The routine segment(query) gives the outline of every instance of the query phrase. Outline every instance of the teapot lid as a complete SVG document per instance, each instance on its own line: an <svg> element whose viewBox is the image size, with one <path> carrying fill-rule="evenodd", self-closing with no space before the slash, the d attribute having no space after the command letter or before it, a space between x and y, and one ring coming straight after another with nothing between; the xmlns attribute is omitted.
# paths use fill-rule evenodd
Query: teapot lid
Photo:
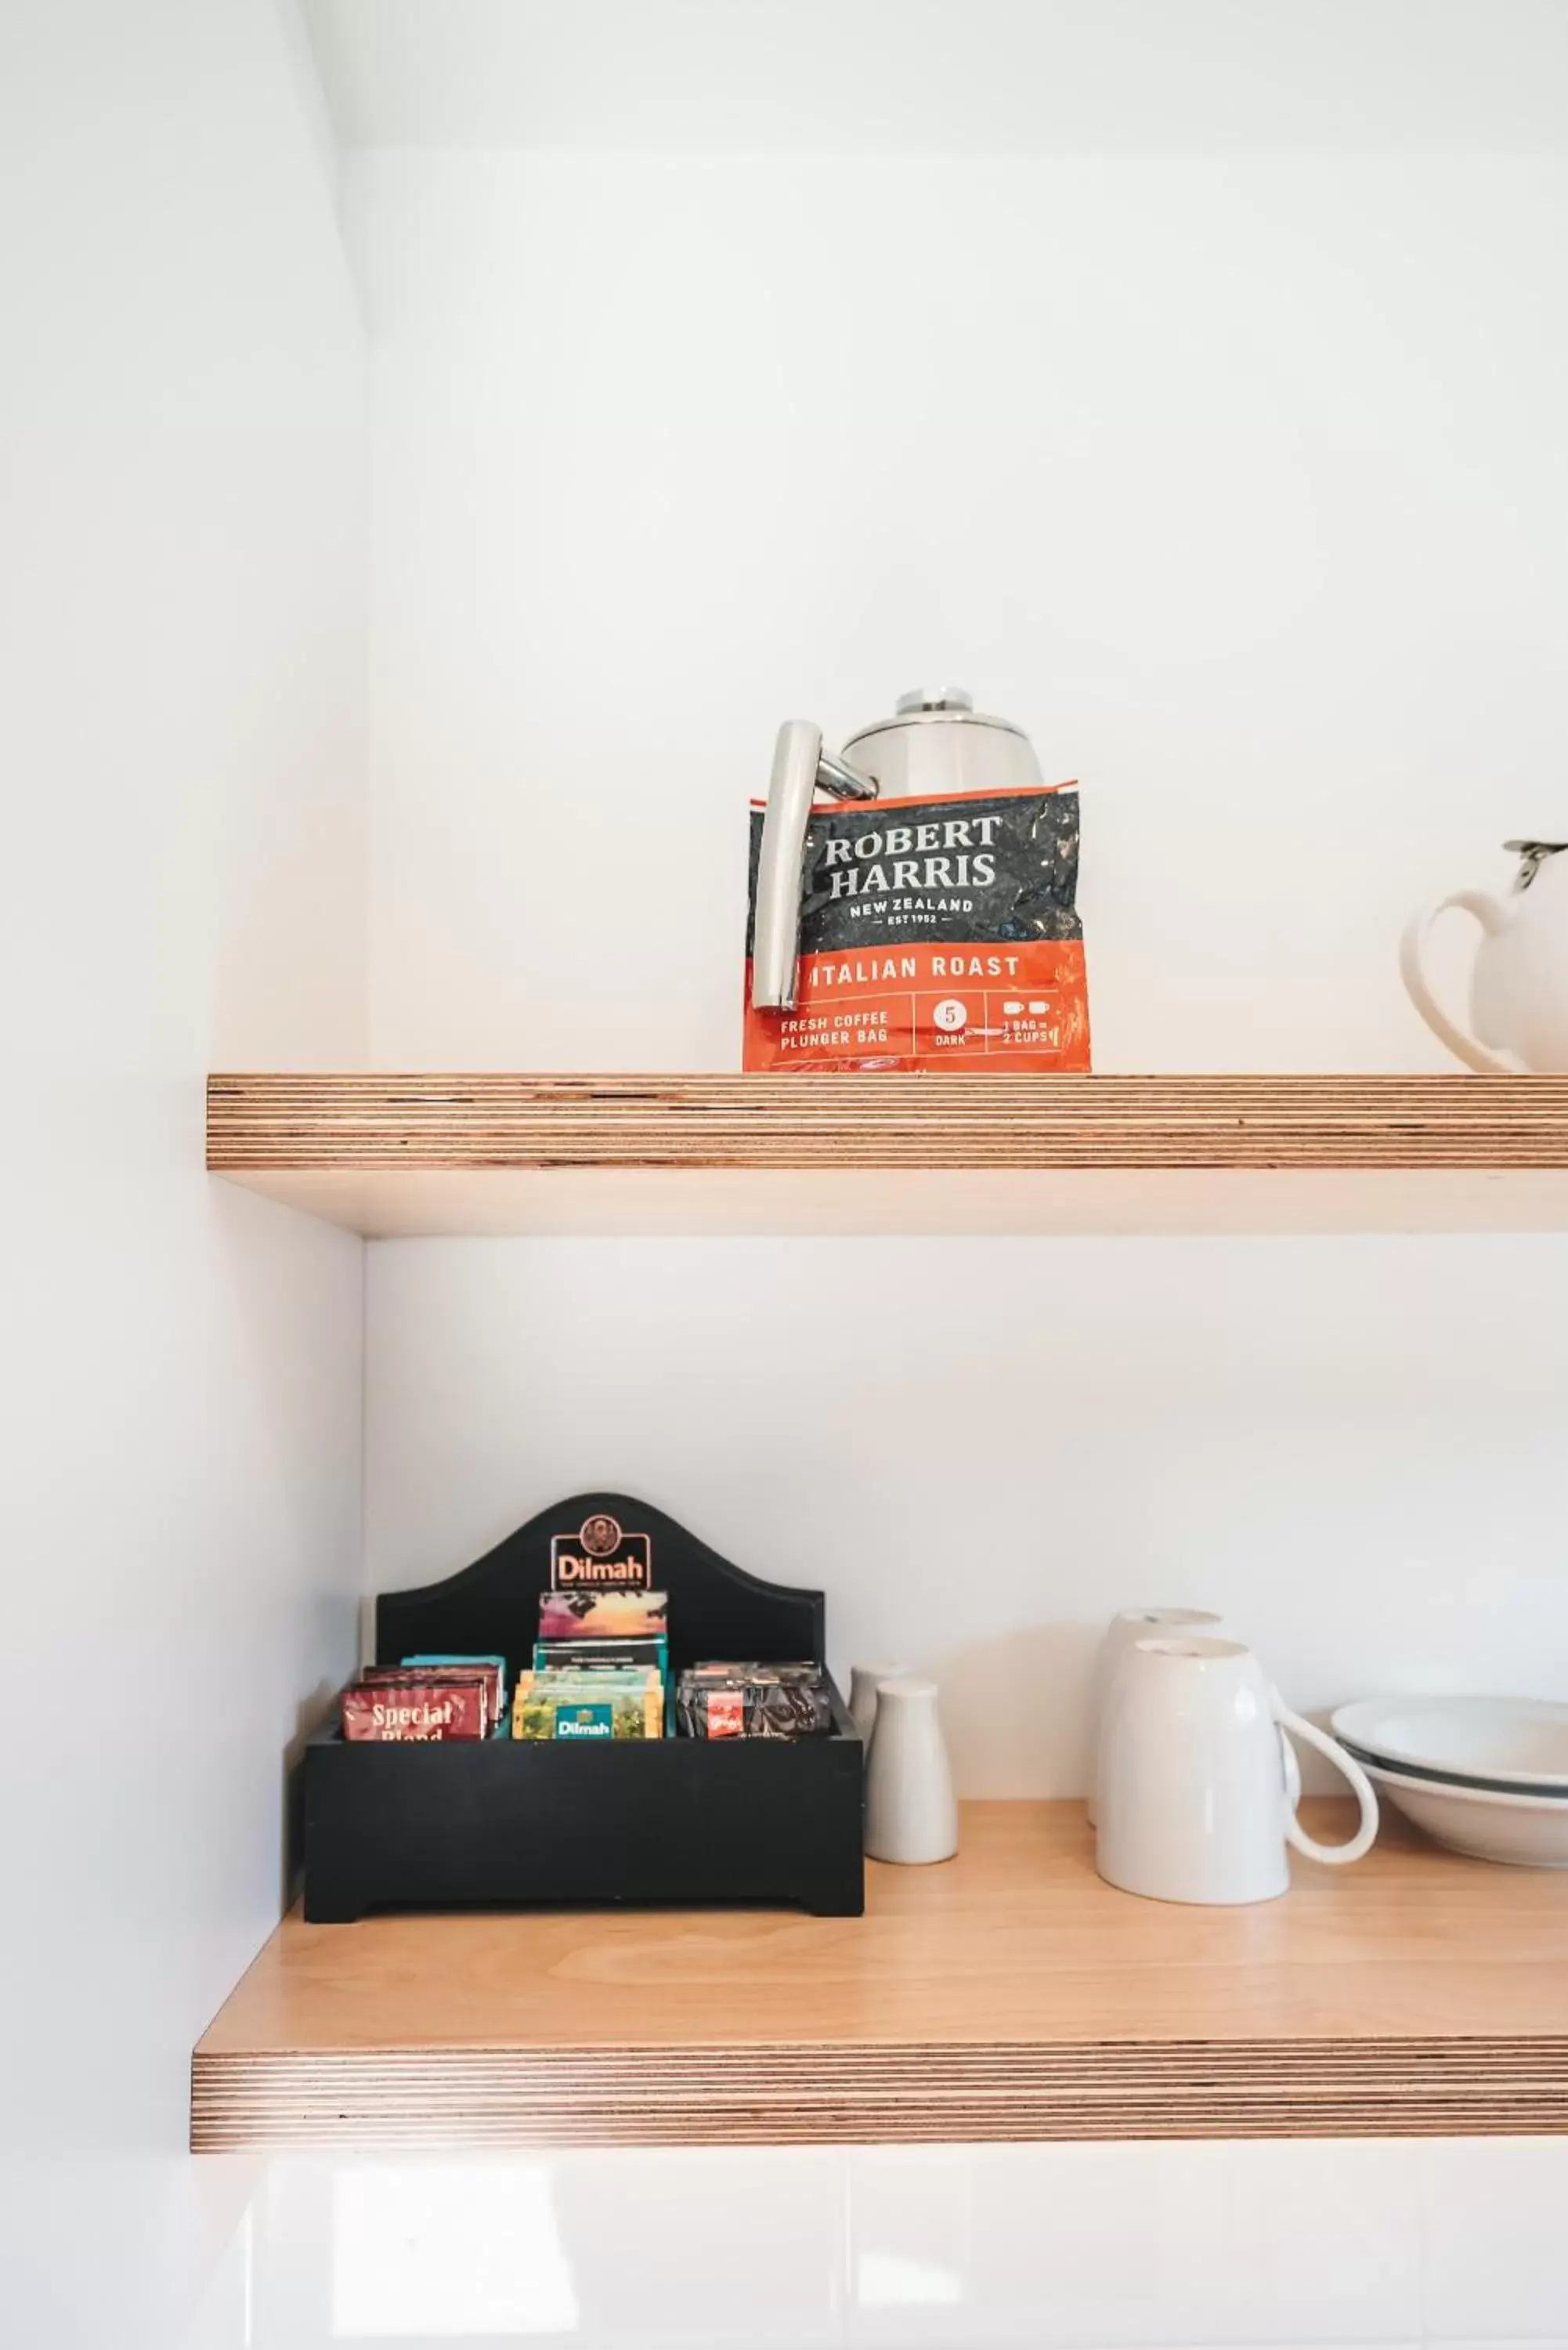
<svg viewBox="0 0 1568 2350"><path fill-rule="evenodd" d="M1514 838L1502 844L1505 850L1519 856L1521 861L1512 887L1516 892L1527 889L1534 879L1541 867L1552 857L1568 848L1568 842L1521 838Z"/></svg>

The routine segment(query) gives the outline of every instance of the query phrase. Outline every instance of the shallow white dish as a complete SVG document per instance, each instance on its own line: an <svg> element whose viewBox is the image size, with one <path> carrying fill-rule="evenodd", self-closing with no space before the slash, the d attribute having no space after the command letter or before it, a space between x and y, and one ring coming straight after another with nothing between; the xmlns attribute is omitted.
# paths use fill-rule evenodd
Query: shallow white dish
<svg viewBox="0 0 1568 2350"><path fill-rule="evenodd" d="M1469 1856L1507 1865L1558 1868L1568 1867L1568 1794L1559 1798L1495 1792L1409 1777L1366 1757L1363 1767L1390 1804L1444 1846Z"/></svg>
<svg viewBox="0 0 1568 2350"><path fill-rule="evenodd" d="M1334 1735L1365 1753L1372 1753L1393 1766L1407 1765L1461 1780L1474 1779L1568 1798L1568 1704L1547 1700L1477 1696L1411 1696L1365 1700L1340 1707L1333 1716Z"/></svg>

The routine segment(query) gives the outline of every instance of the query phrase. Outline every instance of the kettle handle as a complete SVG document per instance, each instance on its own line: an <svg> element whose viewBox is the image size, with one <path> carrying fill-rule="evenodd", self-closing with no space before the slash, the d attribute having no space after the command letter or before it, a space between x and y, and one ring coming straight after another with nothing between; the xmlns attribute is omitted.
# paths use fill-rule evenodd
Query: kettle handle
<svg viewBox="0 0 1568 2350"><path fill-rule="evenodd" d="M763 831L756 885L752 984L752 1004L760 1009L794 1010L796 1002L801 892L806 833L815 793L820 787L841 798L875 799L878 785L823 751L821 729L810 722L793 720L782 724L777 738Z"/></svg>
<svg viewBox="0 0 1568 2350"><path fill-rule="evenodd" d="M1400 972L1407 989L1417 1011L1438 1038L1471 1069L1480 1074L1514 1075L1514 1066L1490 1051L1450 1019L1437 1002L1426 977L1421 957L1429 930L1445 911L1454 908L1472 913L1489 937L1499 935L1507 926L1508 915L1498 900L1482 891L1465 889L1454 893L1431 909L1415 914L1407 926L1400 943Z"/></svg>
<svg viewBox="0 0 1568 2350"><path fill-rule="evenodd" d="M1354 1836L1340 1845L1325 1846L1305 1834L1295 1814L1300 1794L1299 1769L1295 1775L1293 1797L1287 1773L1287 1807L1284 1831L1288 1842L1305 1856L1321 1863L1339 1866L1363 1857L1376 1838L1379 1819L1377 1797L1363 1769L1345 1748L1314 1724L1288 1710L1276 1689L1271 1692L1273 1713L1280 1729L1314 1747L1334 1764L1348 1781L1360 1806L1360 1824Z"/></svg>

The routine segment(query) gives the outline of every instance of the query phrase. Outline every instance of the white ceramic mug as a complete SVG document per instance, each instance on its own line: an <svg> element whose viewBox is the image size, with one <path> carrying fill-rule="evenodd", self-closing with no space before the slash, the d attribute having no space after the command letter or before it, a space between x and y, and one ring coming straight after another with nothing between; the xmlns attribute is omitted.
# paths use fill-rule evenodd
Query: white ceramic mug
<svg viewBox="0 0 1568 2350"><path fill-rule="evenodd" d="M866 1773L865 1850L873 1859L907 1865L930 1864L950 1858L958 1849L958 1817L954 1788L938 1709L938 1689L933 1681L912 1679L885 1679L877 1688L877 1708Z"/></svg>
<svg viewBox="0 0 1568 2350"><path fill-rule="evenodd" d="M1223 1621L1217 1614L1189 1607L1145 1607L1124 1609L1111 1619L1100 1645L1092 1677L1085 1768L1085 1809L1090 1825L1097 1824L1097 1762L1100 1730L1106 1695L1116 1669L1125 1652L1137 1641L1166 1633L1220 1634Z"/></svg>
<svg viewBox="0 0 1568 2350"><path fill-rule="evenodd" d="M1236 1642L1210 1638L1175 1637L1143 1640L1125 1652L1107 1690L1100 1750L1097 1863L1101 1876L1123 1890L1169 1901L1221 1905L1269 1900L1289 1889L1287 1845L1319 1863L1345 1864L1362 1856L1373 1842L1378 1823L1376 1794L1358 1764L1335 1741L1286 1708L1251 1651ZM1306 1835L1296 1817L1297 1776L1286 1770L1286 1731L1325 1754L1348 1780L1361 1804L1359 1831L1345 1844L1326 1847Z"/></svg>
<svg viewBox="0 0 1568 2350"><path fill-rule="evenodd" d="M877 1690L882 1681L908 1677L911 1668L902 1663L852 1665L848 1711L862 1741L868 1749L872 1737L877 1708Z"/></svg>

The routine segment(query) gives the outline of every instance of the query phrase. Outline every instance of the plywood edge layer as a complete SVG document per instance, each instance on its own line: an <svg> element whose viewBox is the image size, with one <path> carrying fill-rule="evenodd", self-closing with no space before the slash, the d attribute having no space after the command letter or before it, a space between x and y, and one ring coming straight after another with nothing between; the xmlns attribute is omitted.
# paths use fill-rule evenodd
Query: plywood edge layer
<svg viewBox="0 0 1568 2350"><path fill-rule="evenodd" d="M254 1073L214 1075L208 1082L207 1166L219 1174L284 1170L370 1173L605 1168L978 1170L1552 1170L1568 1169L1568 1077L1258 1076L1000 1077L837 1076L798 1077Z"/></svg>
<svg viewBox="0 0 1568 2350"><path fill-rule="evenodd" d="M1413 2040L1105 2043L1067 2045L834 2046L667 2050L610 2049L202 2053L193 2061L192 2147L195 2153L327 2146L410 2147L919 2143L1137 2138L1568 2134L1568 2036Z"/></svg>

